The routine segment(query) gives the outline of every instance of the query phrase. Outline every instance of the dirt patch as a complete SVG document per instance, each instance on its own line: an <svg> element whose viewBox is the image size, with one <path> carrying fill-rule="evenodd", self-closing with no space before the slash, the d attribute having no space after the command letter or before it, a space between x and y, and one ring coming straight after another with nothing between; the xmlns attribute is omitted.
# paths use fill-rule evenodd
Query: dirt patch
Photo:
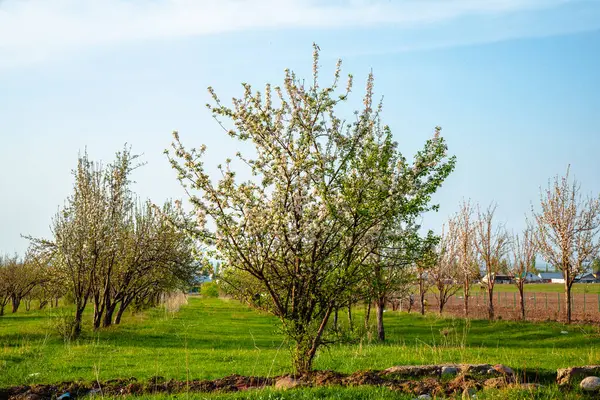
<svg viewBox="0 0 600 400"><path fill-rule="evenodd" d="M431 396L452 395L469 390L478 390L486 386L497 387L513 381L512 371L508 367L483 365L452 365L458 374L453 380L442 379L442 369L448 365L408 366L399 366L380 371L369 370L346 374L333 371L316 371L303 375L286 375L272 378L231 375L217 380L196 380L188 381L168 380L163 377L157 376L142 382L134 378L124 379L117 379L101 382L66 382L50 385L17 386L6 389L0 389L0 400L52 400L68 392L71 399L93 394L102 396L137 395L159 393L167 394L193 392L233 392L273 386L283 389L291 389L295 387L335 386L355 386L362 385L385 386L395 390L416 395L427 394Z"/></svg>

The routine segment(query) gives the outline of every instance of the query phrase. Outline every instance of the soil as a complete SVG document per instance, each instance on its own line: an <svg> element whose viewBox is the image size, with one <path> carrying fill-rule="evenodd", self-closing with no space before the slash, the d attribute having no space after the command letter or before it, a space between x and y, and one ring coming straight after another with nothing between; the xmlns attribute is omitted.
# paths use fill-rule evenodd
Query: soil
<svg viewBox="0 0 600 400"><path fill-rule="evenodd" d="M525 292L526 319L532 321L562 321L566 320L564 293L541 293ZM600 312L599 295L577 293L572 295L572 321L587 323L600 323ZM494 306L496 318L508 320L520 320L521 318L518 293L496 292L494 296ZM477 319L486 319L488 315L487 303L483 297L482 293L470 297L469 312L469 317ZM462 297L452 296L444 309L444 313L459 316L464 316L464 307ZM427 312L438 312L437 300L433 294L428 294L425 299ZM418 311L418 305L413 307L413 311ZM403 310L406 310L406 302L403 302Z"/></svg>
<svg viewBox="0 0 600 400"><path fill-rule="evenodd" d="M463 372L450 379L439 375L425 374L416 367L405 369L390 369L383 371L360 371L349 375L333 371L315 371L307 374L296 376L289 375L271 378L234 375L214 380L197 380L187 381L167 380L163 377L154 377L144 382L139 381L134 378L109 380L104 382L65 382L49 385L17 386L0 390L0 400L52 400L68 392L71 399L91 394L95 394L103 396L151 394L155 393L216 392L232 392L274 386L278 380L291 378L301 386L307 387L336 385L341 386L375 385L388 387L393 390L416 395L427 394L434 396L462 394L465 390L474 389L478 390L490 384L490 380L494 378L494 387L507 385L509 381L500 372L488 370L487 374L473 373L474 369L469 366L461 366ZM424 369L435 367L441 371L441 366L423 366ZM407 374L408 369L414 373Z"/></svg>

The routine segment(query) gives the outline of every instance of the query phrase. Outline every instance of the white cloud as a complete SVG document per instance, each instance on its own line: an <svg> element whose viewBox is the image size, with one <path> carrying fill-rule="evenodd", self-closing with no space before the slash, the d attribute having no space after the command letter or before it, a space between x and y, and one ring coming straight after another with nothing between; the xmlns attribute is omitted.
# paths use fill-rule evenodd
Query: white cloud
<svg viewBox="0 0 600 400"><path fill-rule="evenodd" d="M194 36L252 29L327 28L376 26L387 24L402 28L428 25L474 14L501 14L525 10L555 6L570 0L210 0L6 0L0 3L0 63L5 65L40 61L63 53L100 45L108 45L156 39Z"/></svg>

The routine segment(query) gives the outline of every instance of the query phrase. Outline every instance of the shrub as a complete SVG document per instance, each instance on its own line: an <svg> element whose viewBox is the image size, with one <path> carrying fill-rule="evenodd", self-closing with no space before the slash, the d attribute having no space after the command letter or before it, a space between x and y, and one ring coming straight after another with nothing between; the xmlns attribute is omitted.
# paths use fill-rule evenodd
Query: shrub
<svg viewBox="0 0 600 400"><path fill-rule="evenodd" d="M173 314L178 312L181 306L188 304L187 296L183 293L179 292L175 292L171 293L163 294L161 301L165 308L165 312Z"/></svg>
<svg viewBox="0 0 600 400"><path fill-rule="evenodd" d="M55 313L52 313L51 316L52 317L49 321L49 327L61 337L62 337L65 343L69 343L75 338L76 334L75 329L76 323L75 318L72 312L64 310L59 310Z"/></svg>
<svg viewBox="0 0 600 400"><path fill-rule="evenodd" d="M201 289L201 294L205 297L219 298L219 290L218 285L214 282L207 282L202 284Z"/></svg>

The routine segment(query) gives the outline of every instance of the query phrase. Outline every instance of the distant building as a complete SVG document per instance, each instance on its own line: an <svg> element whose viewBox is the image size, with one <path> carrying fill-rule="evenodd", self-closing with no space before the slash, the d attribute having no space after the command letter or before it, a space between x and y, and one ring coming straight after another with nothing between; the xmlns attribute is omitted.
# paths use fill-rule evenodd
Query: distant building
<svg viewBox="0 0 600 400"><path fill-rule="evenodd" d="M527 283L540 283L542 282L542 278L541 278L537 275L531 272L526 272L520 277L515 277L515 279L522 279Z"/></svg>
<svg viewBox="0 0 600 400"><path fill-rule="evenodd" d="M501 284L508 284L513 283L513 279L510 275L497 273L498 274L493 274L494 278L494 283ZM487 284L488 280L488 276L487 274L481 279L481 283L483 283Z"/></svg>
<svg viewBox="0 0 600 400"><path fill-rule="evenodd" d="M580 283L600 283L600 275L594 275L593 273L589 272L590 273L585 273L577 277L576 276L575 282Z"/></svg>
<svg viewBox="0 0 600 400"><path fill-rule="evenodd" d="M541 272L538 276L541 280L542 282L547 283L565 283L564 277L563 277L562 273L558 272Z"/></svg>

